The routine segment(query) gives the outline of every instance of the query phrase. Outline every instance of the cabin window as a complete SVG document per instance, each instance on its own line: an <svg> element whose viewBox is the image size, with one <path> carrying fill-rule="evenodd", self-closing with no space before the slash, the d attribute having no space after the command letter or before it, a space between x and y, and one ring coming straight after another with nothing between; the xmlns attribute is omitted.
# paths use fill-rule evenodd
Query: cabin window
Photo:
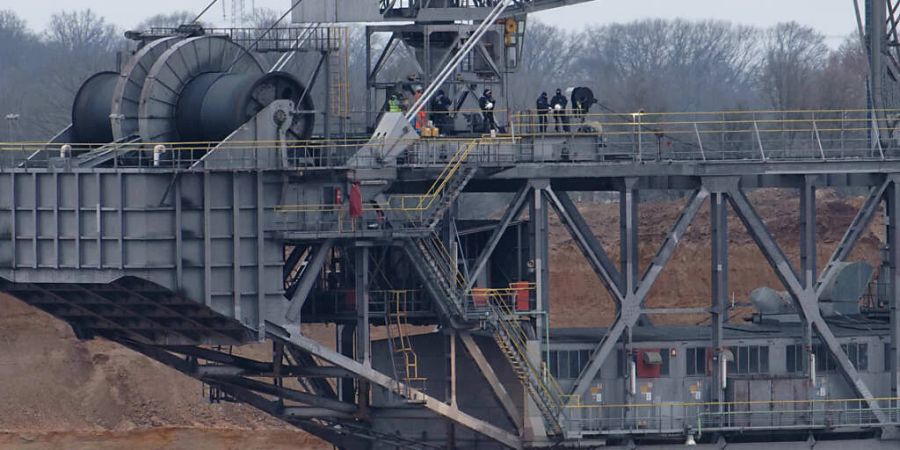
<svg viewBox="0 0 900 450"><path fill-rule="evenodd" d="M703 375L707 374L707 348L688 348L686 351L686 375Z"/></svg>
<svg viewBox="0 0 900 450"><path fill-rule="evenodd" d="M769 350L767 346L741 346L730 348L734 359L728 362L728 367L729 373L736 374L753 374L768 373L769 369Z"/></svg>

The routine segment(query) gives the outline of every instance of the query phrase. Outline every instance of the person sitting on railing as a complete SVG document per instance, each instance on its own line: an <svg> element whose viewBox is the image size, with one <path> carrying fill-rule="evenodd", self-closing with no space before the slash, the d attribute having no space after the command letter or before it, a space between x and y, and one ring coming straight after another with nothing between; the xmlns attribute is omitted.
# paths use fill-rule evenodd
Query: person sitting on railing
<svg viewBox="0 0 900 450"><path fill-rule="evenodd" d="M547 92L542 92L538 98L536 102L537 117L538 123L538 129L541 134L545 133L547 128L548 120L547 116L549 112L550 108L550 104Z"/></svg>
<svg viewBox="0 0 900 450"><path fill-rule="evenodd" d="M562 131L569 132L568 121L566 115L566 108L568 101L563 93L561 89L557 88L555 95L551 100L555 124L555 131L560 133L560 126L562 126Z"/></svg>
<svg viewBox="0 0 900 450"><path fill-rule="evenodd" d="M492 95L491 89L487 88L483 92L482 96L479 100L479 106L482 112L482 116L484 124L485 131L495 131L500 129L494 117L495 101Z"/></svg>

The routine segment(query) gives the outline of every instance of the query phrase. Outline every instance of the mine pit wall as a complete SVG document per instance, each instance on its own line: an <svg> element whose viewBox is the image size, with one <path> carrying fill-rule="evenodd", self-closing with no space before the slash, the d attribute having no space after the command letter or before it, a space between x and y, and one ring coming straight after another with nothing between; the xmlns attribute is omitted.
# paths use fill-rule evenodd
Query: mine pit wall
<svg viewBox="0 0 900 450"><path fill-rule="evenodd" d="M272 209L281 194L281 175L275 172L251 171L202 171L178 172L134 169L63 171L17 169L0 173L0 276L14 283L108 283L125 276L132 276L155 283L181 296L208 306L224 316L237 319L249 328L260 329L265 319L282 324L287 303L282 294L282 242L265 232L271 220Z"/></svg>

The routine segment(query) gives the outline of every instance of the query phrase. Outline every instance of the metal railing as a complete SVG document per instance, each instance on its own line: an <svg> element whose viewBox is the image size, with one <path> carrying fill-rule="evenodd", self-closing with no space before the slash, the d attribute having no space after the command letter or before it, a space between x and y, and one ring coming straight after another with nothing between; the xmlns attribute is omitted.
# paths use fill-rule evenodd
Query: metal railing
<svg viewBox="0 0 900 450"><path fill-rule="evenodd" d="M883 159L899 155L885 152L900 146L900 122L894 119L892 128L876 127L870 110L816 110L812 111L747 111L676 113L580 114L571 112L539 114L533 112L512 114L511 120L512 134L519 138L530 138L537 141L563 137L589 137L597 139L598 156L639 162L654 160L687 161L726 161L743 160L766 161L791 160ZM886 115L900 119L900 111L890 110Z"/></svg>
<svg viewBox="0 0 900 450"><path fill-rule="evenodd" d="M567 429L570 433L584 435L602 435L627 433L684 434L688 429L698 434L716 431L750 431L755 430L861 428L900 424L900 397L875 398L888 423L880 423L864 399L779 400L700 403L639 403L631 404L587 405L572 404L566 405Z"/></svg>
<svg viewBox="0 0 900 450"><path fill-rule="evenodd" d="M742 162L873 160L900 160L900 110L879 111L879 115L894 118L887 121L874 121L870 110L817 110L813 111L745 111L678 113L593 114L561 114L560 131L556 131L553 114L544 116L550 123L543 130L535 113L510 113L509 134L476 137L479 143L468 152L466 163L478 165L504 165L550 162L587 162L636 163L652 161L705 162ZM343 139L288 140L283 142L265 141L144 143L72 144L71 153L64 153L60 144L30 143L0 143L0 167L82 166L87 159L113 156L103 160L103 167L131 167L185 170L204 170L207 166L201 159L214 148L217 168L230 163L243 168L272 167L273 161L304 170L353 168L347 164L362 145L377 146L367 134ZM474 138L449 136L411 139L398 143L409 148L396 163L404 167L444 167L451 161L461 145L468 145ZM377 150L366 158L352 158L359 165L381 165L383 152ZM164 151L153 151L161 145Z"/></svg>
<svg viewBox="0 0 900 450"><path fill-rule="evenodd" d="M341 35L346 35L347 28L340 26L290 26L276 27L271 29L248 27L203 28L204 33L210 35L222 35L227 36L233 41L246 48L254 45L253 51L258 52L320 51L332 51L341 49L345 42ZM148 32L153 35L176 35L184 30L174 27L153 27ZM307 34L309 35L307 39L297 39ZM297 47L296 42L303 42L303 46Z"/></svg>

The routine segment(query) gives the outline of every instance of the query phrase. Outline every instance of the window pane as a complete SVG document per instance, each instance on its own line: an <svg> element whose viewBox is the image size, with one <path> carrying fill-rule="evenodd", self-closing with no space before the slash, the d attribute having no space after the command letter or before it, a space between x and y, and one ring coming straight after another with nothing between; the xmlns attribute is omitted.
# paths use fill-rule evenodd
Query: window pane
<svg viewBox="0 0 900 450"><path fill-rule="evenodd" d="M579 365L579 351L574 351L570 353L569 366L569 374L571 378L576 378L580 374Z"/></svg>
<svg viewBox="0 0 900 450"><path fill-rule="evenodd" d="M891 350L890 343L884 343L884 372L891 372Z"/></svg>
<svg viewBox="0 0 900 450"><path fill-rule="evenodd" d="M868 371L868 354L867 356L868 344L866 343L862 343L858 345L857 355L858 361L857 370L862 371Z"/></svg>
<svg viewBox="0 0 900 450"><path fill-rule="evenodd" d="M558 351L551 351L550 353L549 368L550 372L554 377L559 378L559 373L557 363L558 365Z"/></svg>
<svg viewBox="0 0 900 450"><path fill-rule="evenodd" d="M686 352L686 371L687 375L692 375L696 374L696 367L695 363L696 357L696 349L692 348L688 348Z"/></svg>
<svg viewBox="0 0 900 450"><path fill-rule="evenodd" d="M759 373L759 365L758 363L759 359L759 355L758 346L750 346L749 349L749 364L748 373Z"/></svg>
<svg viewBox="0 0 900 450"><path fill-rule="evenodd" d="M660 375L669 375L669 357L670 359L669 349L660 349L661 362L660 369Z"/></svg>
<svg viewBox="0 0 900 450"><path fill-rule="evenodd" d="M559 351L559 372L560 370L559 378L567 379L570 378L569 371L569 351Z"/></svg>
<svg viewBox="0 0 900 450"><path fill-rule="evenodd" d="M796 345L788 345L786 348L786 370L790 373L797 372L796 361Z"/></svg>
<svg viewBox="0 0 900 450"><path fill-rule="evenodd" d="M591 352L590 350L583 350L579 352L579 374L586 368L589 363Z"/></svg>
<svg viewBox="0 0 900 450"><path fill-rule="evenodd" d="M769 348L765 346L759 347L759 373L769 373Z"/></svg>

